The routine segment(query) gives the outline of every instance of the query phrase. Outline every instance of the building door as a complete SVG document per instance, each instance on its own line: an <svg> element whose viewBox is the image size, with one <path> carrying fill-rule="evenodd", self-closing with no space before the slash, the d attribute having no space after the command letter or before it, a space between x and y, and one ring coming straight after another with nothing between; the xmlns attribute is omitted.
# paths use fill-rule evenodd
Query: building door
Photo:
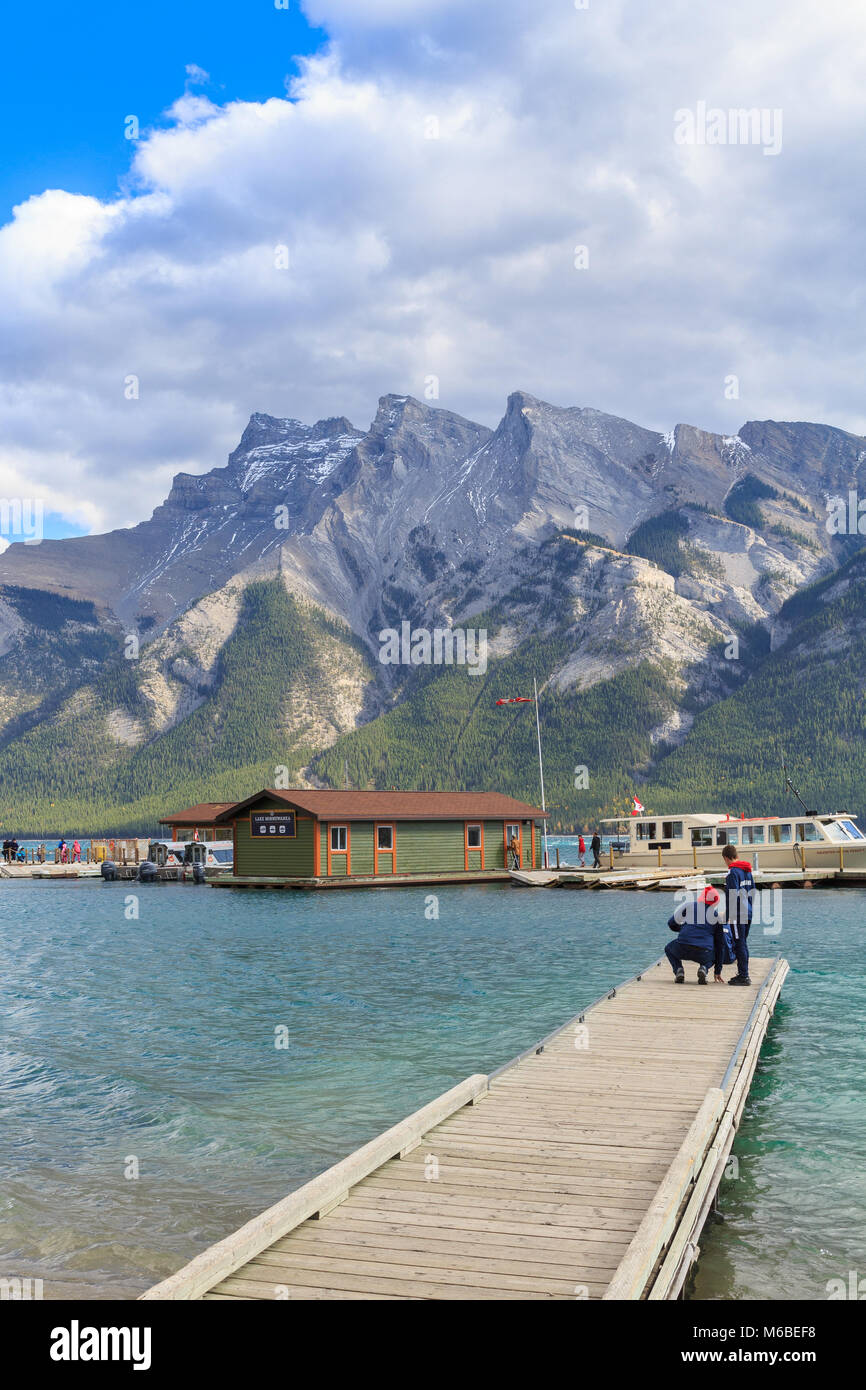
<svg viewBox="0 0 866 1390"><path fill-rule="evenodd" d="M506 823L504 835L505 853L505 866L510 869L512 865L512 841L517 840L518 867L523 867L522 831L520 823Z"/></svg>
<svg viewBox="0 0 866 1390"><path fill-rule="evenodd" d="M464 823L464 866L466 871L484 869L484 834L483 823L468 822Z"/></svg>
<svg viewBox="0 0 866 1390"><path fill-rule="evenodd" d="M328 831L327 872L329 876L347 876L351 874L351 858L350 827L346 824L329 824Z"/></svg>
<svg viewBox="0 0 866 1390"><path fill-rule="evenodd" d="M391 823L375 823L374 828L374 873L394 874L396 870L396 844L395 825Z"/></svg>

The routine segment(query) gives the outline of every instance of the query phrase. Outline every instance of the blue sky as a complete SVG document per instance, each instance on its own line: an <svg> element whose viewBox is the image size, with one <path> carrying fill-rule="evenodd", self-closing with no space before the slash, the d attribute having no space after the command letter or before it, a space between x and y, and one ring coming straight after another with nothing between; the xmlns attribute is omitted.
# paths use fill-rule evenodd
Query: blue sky
<svg viewBox="0 0 866 1390"><path fill-rule="evenodd" d="M210 75L211 84L195 87L221 104L231 100L260 101L285 94L285 77L296 72L295 56L316 50L326 36L308 24L295 0L289 10L276 10L272 0L148 0L144 6L88 0L81 6L57 0L29 4L16 0L4 10L0 98L0 223L9 219L13 205L49 187L110 198L129 167L130 145L124 137L124 118L135 113L143 128L158 124L162 114L184 88L187 66L194 64Z"/></svg>

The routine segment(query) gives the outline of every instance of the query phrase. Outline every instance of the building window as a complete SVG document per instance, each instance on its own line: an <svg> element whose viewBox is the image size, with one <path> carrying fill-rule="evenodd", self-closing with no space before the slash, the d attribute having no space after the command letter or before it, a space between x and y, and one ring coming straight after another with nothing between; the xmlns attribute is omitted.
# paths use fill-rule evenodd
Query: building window
<svg viewBox="0 0 866 1390"><path fill-rule="evenodd" d="M662 823L662 839L666 840L679 839L683 838L683 822L679 821L666 821Z"/></svg>
<svg viewBox="0 0 866 1390"><path fill-rule="evenodd" d="M393 827L390 825L379 825L377 828L377 847L379 851L393 851Z"/></svg>
<svg viewBox="0 0 866 1390"><path fill-rule="evenodd" d="M482 842L482 829L480 824L475 825L469 825L467 828L467 848L470 850L480 850Z"/></svg>
<svg viewBox="0 0 866 1390"><path fill-rule="evenodd" d="M638 841L647 840L652 840L656 838L656 822L637 822L636 827L636 837Z"/></svg>
<svg viewBox="0 0 866 1390"><path fill-rule="evenodd" d="M332 852L347 852L347 827L344 825L332 825L330 829L330 847Z"/></svg>

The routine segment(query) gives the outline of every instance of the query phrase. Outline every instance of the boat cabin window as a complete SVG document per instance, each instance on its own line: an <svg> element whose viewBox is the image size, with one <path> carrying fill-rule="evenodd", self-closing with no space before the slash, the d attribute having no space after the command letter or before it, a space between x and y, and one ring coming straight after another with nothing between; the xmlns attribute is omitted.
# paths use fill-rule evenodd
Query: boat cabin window
<svg viewBox="0 0 866 1390"><path fill-rule="evenodd" d="M725 826L718 828L716 842L718 846L723 846L726 844L737 844L739 839L739 832L738 827Z"/></svg>
<svg viewBox="0 0 866 1390"><path fill-rule="evenodd" d="M662 840L680 839L683 837L683 821L662 821Z"/></svg>
<svg viewBox="0 0 866 1390"><path fill-rule="evenodd" d="M760 826L744 825L742 828L742 842L745 846L749 844L756 845L763 845L765 842L765 826Z"/></svg>
<svg viewBox="0 0 866 1390"><path fill-rule="evenodd" d="M391 851L393 848L393 826L389 825L379 825L377 828L377 847L379 851Z"/></svg>
<svg viewBox="0 0 866 1390"><path fill-rule="evenodd" d="M480 823L467 826L467 849L481 849L481 836L482 832Z"/></svg>
<svg viewBox="0 0 866 1390"><path fill-rule="evenodd" d="M829 839L835 843L849 843L849 837L840 824L835 822L823 822Z"/></svg>
<svg viewBox="0 0 866 1390"><path fill-rule="evenodd" d="M835 822L822 822L831 841L835 843L848 843L852 840L863 840L863 835L853 823L849 821Z"/></svg>
<svg viewBox="0 0 866 1390"><path fill-rule="evenodd" d="M806 823L797 823L796 830L797 840L811 842L820 840L822 838L818 827L811 821Z"/></svg>
<svg viewBox="0 0 866 1390"><path fill-rule="evenodd" d="M791 844L793 839L792 824L773 824L768 827L769 843L776 844Z"/></svg>
<svg viewBox="0 0 866 1390"><path fill-rule="evenodd" d="M711 847L713 843L712 831L712 827L693 827L691 830L691 840L692 846L701 847Z"/></svg>
<svg viewBox="0 0 866 1390"><path fill-rule="evenodd" d="M347 849L347 827L344 825L332 825L330 829L330 845L332 852L345 852Z"/></svg>
<svg viewBox="0 0 866 1390"><path fill-rule="evenodd" d="M656 838L656 822L643 822L639 821L636 825L636 837L638 841L652 840Z"/></svg>
<svg viewBox="0 0 866 1390"><path fill-rule="evenodd" d="M216 862L222 864L232 864L233 854L231 849L216 848L212 850L213 857Z"/></svg>

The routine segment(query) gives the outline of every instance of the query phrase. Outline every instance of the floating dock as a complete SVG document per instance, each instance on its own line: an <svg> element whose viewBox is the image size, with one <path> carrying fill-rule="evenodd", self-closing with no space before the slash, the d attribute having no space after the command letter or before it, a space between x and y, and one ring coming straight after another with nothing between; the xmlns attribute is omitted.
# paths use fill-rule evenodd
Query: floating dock
<svg viewBox="0 0 866 1390"><path fill-rule="evenodd" d="M473 1075L294 1192L141 1296L152 1300L378 1300L675 1299L682 1290L741 1118L764 1037L789 965L779 957L751 960L753 988L698 987L693 966L687 966L689 981L677 987L665 959L615 989L491 1076Z"/></svg>
<svg viewBox="0 0 866 1390"><path fill-rule="evenodd" d="M509 871L509 877L514 886L538 888L562 887L580 889L676 890L686 887L709 884L721 887L726 877L726 870L685 870L681 868L655 869L575 869L564 866L558 869L516 870ZM866 884L866 874L862 870L817 868L804 870L755 870L753 876L756 887L765 888L773 886L786 887L858 885Z"/></svg>
<svg viewBox="0 0 866 1390"><path fill-rule="evenodd" d="M0 878L15 879L49 878L56 879L100 878L100 865L90 863L69 863L61 864L35 862L23 864L3 862L0 866Z"/></svg>
<svg viewBox="0 0 866 1390"><path fill-rule="evenodd" d="M38 864L3 864L0 868L0 878L52 880L88 879L102 881L101 863L65 864ZM156 882L193 882L191 866L159 866L156 871ZM138 881L139 863L115 864L116 881ZM225 870L206 865L205 876L208 883L219 881Z"/></svg>
<svg viewBox="0 0 866 1390"><path fill-rule="evenodd" d="M510 870L488 870L398 874L302 877L262 876L241 876L226 872L213 880L213 886L246 889L294 889L303 890L326 889L378 888L433 885L494 883L507 884L511 878Z"/></svg>

